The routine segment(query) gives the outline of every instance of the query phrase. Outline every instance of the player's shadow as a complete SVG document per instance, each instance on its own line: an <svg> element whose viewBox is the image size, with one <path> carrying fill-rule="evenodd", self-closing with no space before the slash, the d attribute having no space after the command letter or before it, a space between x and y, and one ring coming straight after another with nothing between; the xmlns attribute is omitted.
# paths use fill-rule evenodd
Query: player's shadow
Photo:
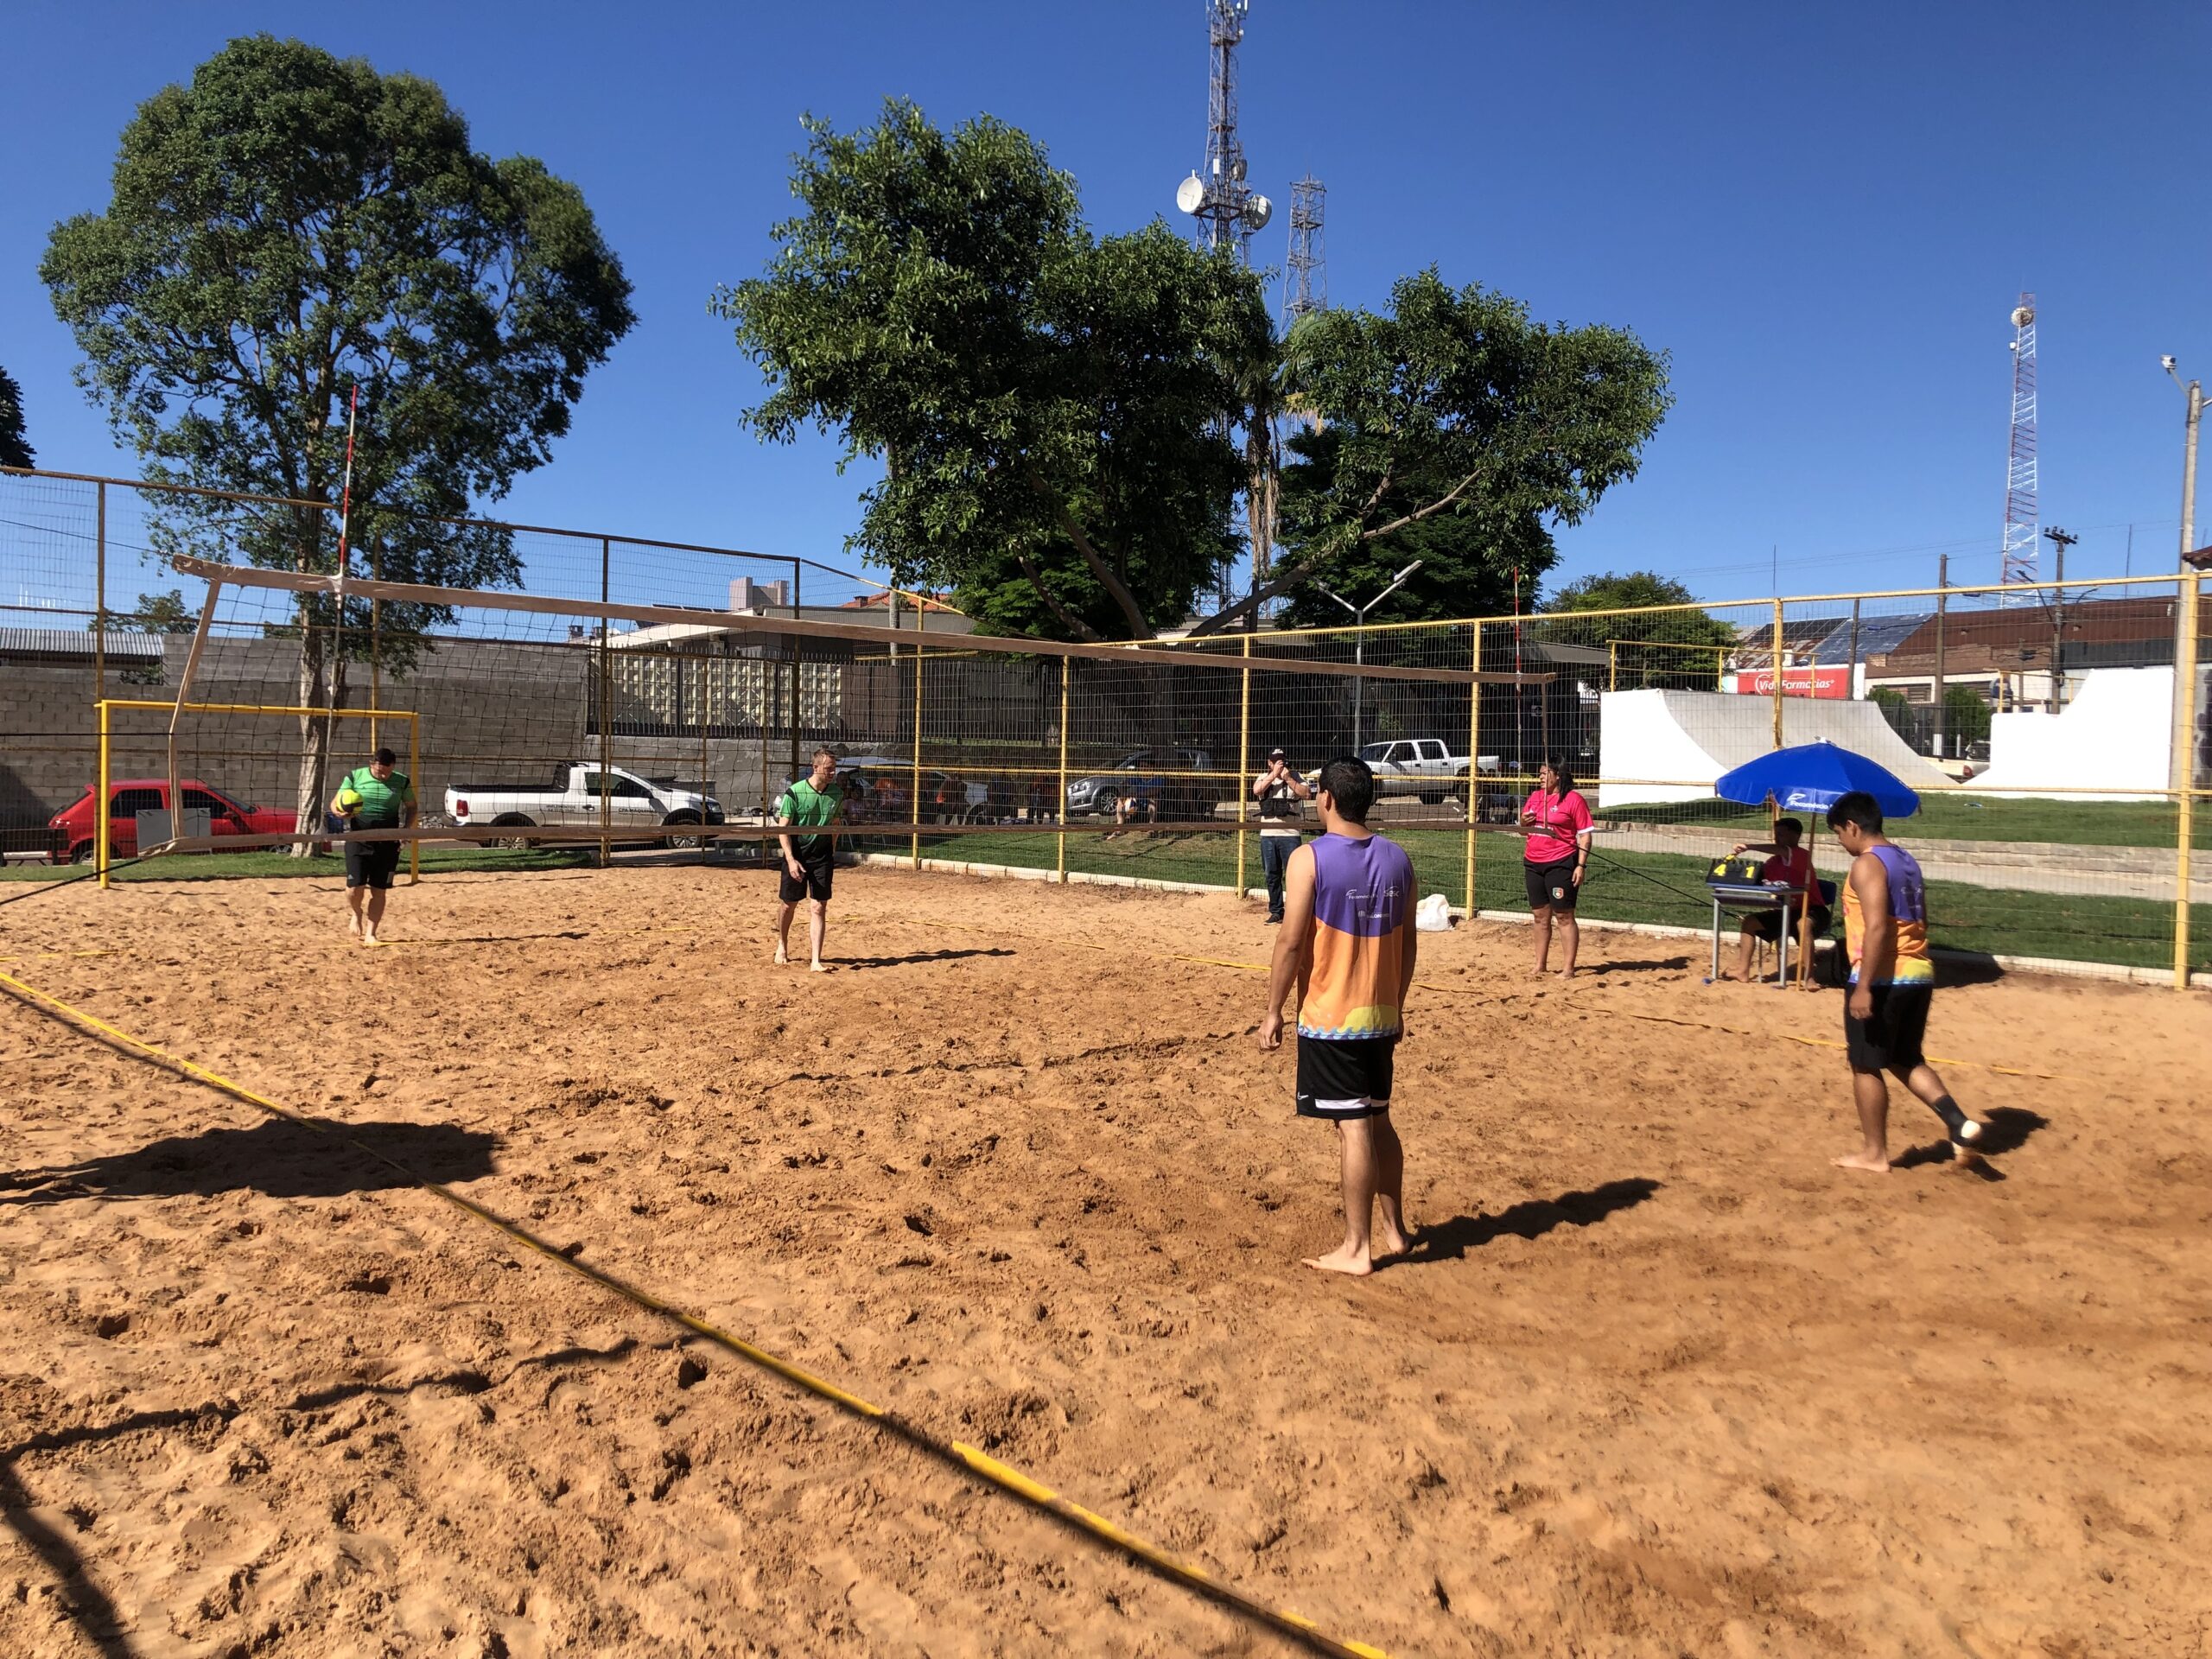
<svg viewBox="0 0 2212 1659"><path fill-rule="evenodd" d="M133 1150L60 1166L0 1173L0 1205L57 1202L82 1198L150 1198L255 1191L274 1198L318 1198L413 1185L413 1176L443 1183L466 1182L489 1175L498 1136L450 1125L391 1122L334 1123L327 1133L274 1117L248 1128L219 1128L157 1141ZM413 1173L403 1173L340 1137L349 1136Z"/></svg>
<svg viewBox="0 0 2212 1659"><path fill-rule="evenodd" d="M1603 976L1611 974L1646 971L1688 969L1691 964L1691 959L1687 954L1668 957L1628 960L1615 960L1582 963L1578 966L1578 976Z"/></svg>
<svg viewBox="0 0 2212 1659"><path fill-rule="evenodd" d="M1651 1198L1662 1184L1650 1178L1630 1178L1607 1182L1589 1191L1570 1191L1554 1199L1522 1200L1497 1215L1461 1216L1417 1230L1412 1249L1401 1260L1406 1264L1457 1260L1505 1235L1533 1240L1560 1226L1588 1227Z"/></svg>
<svg viewBox="0 0 2212 1659"><path fill-rule="evenodd" d="M1974 1148L1984 1156L1964 1163L1961 1167L1985 1181L2001 1182L2007 1177L1986 1159L2015 1151L2050 1121L2042 1115L2024 1109L2000 1107L1991 1109L1982 1120L1985 1130ZM1953 1147L1948 1138L1910 1147L1891 1161L1892 1169L1908 1169L1931 1165L1948 1165L1955 1160Z"/></svg>
<svg viewBox="0 0 2212 1659"><path fill-rule="evenodd" d="M840 957L829 959L832 967L842 969L874 969L978 957L1007 957L1016 954L1012 949L999 947L976 947L918 951L895 956L869 957Z"/></svg>

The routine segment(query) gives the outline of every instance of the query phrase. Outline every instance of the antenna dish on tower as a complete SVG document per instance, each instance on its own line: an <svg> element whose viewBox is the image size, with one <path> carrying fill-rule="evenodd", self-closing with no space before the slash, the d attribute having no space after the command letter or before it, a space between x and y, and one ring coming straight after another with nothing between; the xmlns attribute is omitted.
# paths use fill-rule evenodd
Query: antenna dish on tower
<svg viewBox="0 0 2212 1659"><path fill-rule="evenodd" d="M1178 186L1175 199L1178 208L1187 214L1195 214L1204 203L1205 196L1205 185L1194 170L1192 175Z"/></svg>
<svg viewBox="0 0 2212 1659"><path fill-rule="evenodd" d="M1272 202L1263 194L1255 193L1247 199L1244 207L1244 223L1249 232L1256 232L1264 228L1270 220L1272 214Z"/></svg>

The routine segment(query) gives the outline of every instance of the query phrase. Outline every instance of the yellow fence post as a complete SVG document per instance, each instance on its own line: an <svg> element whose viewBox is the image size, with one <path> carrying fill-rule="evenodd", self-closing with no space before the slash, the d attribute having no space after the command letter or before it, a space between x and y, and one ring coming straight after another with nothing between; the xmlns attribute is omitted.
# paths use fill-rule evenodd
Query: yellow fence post
<svg viewBox="0 0 2212 1659"><path fill-rule="evenodd" d="M1056 880L1064 886L1067 880L1065 815L1067 808L1070 695L1072 658L1063 656L1062 662L1057 804L1054 814L1060 826L1057 835Z"/></svg>
<svg viewBox="0 0 2212 1659"><path fill-rule="evenodd" d="M1607 689L1610 692L1618 690L1618 650L1620 641L1609 639L1607 643L1608 660L1608 674Z"/></svg>
<svg viewBox="0 0 2212 1659"><path fill-rule="evenodd" d="M1246 781L1250 769L1250 680L1251 632L1244 632L1242 653L1248 664L1240 675L1240 747L1236 775L1238 824L1236 861L1236 894L1241 902L1245 897L1248 885L1248 831L1246 828L1247 808L1251 795Z"/></svg>
<svg viewBox="0 0 2212 1659"><path fill-rule="evenodd" d="M419 713L408 715L410 730L409 748L409 779L419 791L420 756ZM420 885L420 841L410 841L409 844L410 886ZM421 813L418 792L417 823L419 827ZM376 730L373 720L371 732Z"/></svg>
<svg viewBox="0 0 2212 1659"><path fill-rule="evenodd" d="M2182 609L2176 667L2179 689L2175 698L2174 741L2178 764L2177 874L2174 964L2176 989L2189 989L2191 928L2191 863L2196 779L2195 775L2196 671L2199 646L2199 608L2202 598L2202 577L2192 570L2183 575L2179 598Z"/></svg>
<svg viewBox="0 0 2212 1659"><path fill-rule="evenodd" d="M1783 639L1784 615L1783 601L1778 595L1773 601L1773 646L1772 747L1777 750L1784 747L1783 682Z"/></svg>
<svg viewBox="0 0 2212 1659"><path fill-rule="evenodd" d="M95 840L95 864L99 873L98 884L103 890L111 887L111 709L105 696L98 702L99 747Z"/></svg>
<svg viewBox="0 0 2212 1659"><path fill-rule="evenodd" d="M1476 825L1480 790L1479 721L1482 624L1478 621L1472 624L1471 670L1477 677L1470 686L1470 715L1465 808L1465 840L1463 879L1464 907L1470 922L1475 915Z"/></svg>
<svg viewBox="0 0 2212 1659"><path fill-rule="evenodd" d="M611 728L613 717L611 689L610 631L607 616L602 612L599 624L598 672L601 781L601 828L599 868L605 868L611 865ZM602 606L611 599L611 547L609 538L602 536Z"/></svg>
<svg viewBox="0 0 2212 1659"><path fill-rule="evenodd" d="M911 813L913 828L910 849L912 868L918 873L922 866L918 832L922 789L921 760L923 736L923 664L925 653L918 643L915 648L913 658L914 678Z"/></svg>

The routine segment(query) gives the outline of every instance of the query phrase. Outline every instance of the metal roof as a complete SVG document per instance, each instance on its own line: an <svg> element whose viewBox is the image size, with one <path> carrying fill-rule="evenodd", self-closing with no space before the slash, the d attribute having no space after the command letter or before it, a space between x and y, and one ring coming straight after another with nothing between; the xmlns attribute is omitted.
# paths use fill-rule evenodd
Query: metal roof
<svg viewBox="0 0 2212 1659"><path fill-rule="evenodd" d="M1859 626L1857 645L1861 661L1892 652L1933 616L1932 610L1903 614L1890 614L1864 618ZM1852 628L1847 620L1840 621L1834 630L1813 651L1812 660L1817 665L1840 665L1851 661Z"/></svg>
<svg viewBox="0 0 2212 1659"><path fill-rule="evenodd" d="M96 637L92 631L24 628L0 628L0 656L53 656L90 658L96 655ZM142 632L110 630L97 643L109 659L124 658L149 663L163 661L165 652L162 636Z"/></svg>

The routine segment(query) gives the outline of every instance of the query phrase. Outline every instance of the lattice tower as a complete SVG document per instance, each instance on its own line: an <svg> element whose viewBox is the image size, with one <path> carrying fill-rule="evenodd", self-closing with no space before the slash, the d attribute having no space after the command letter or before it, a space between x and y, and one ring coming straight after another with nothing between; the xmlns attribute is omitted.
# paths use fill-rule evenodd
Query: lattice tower
<svg viewBox="0 0 2212 1659"><path fill-rule="evenodd" d="M1305 314L1327 307L1323 232L1326 192L1324 183L1309 175L1295 181L1292 187L1284 319L1286 327Z"/></svg>
<svg viewBox="0 0 2212 1659"><path fill-rule="evenodd" d="M1235 53L1243 38L1249 0L1206 0L1209 41L1209 113L1205 166L1178 189L1178 205L1197 219L1196 239L1204 248L1233 245L1248 265L1251 235L1266 226L1273 209L1267 197L1251 188L1238 130Z"/></svg>
<svg viewBox="0 0 2212 1659"><path fill-rule="evenodd" d="M2011 316L2015 328L2008 471L2000 579L2005 584L2033 584L2037 579L2039 532L2037 369L2037 321L2034 294L2024 292Z"/></svg>

